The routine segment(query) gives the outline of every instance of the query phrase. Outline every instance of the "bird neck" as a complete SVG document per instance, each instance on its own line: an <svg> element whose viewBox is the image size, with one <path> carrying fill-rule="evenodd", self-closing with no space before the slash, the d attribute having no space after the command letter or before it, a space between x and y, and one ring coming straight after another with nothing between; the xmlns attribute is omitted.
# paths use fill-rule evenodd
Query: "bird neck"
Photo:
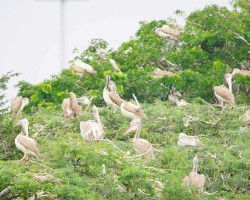
<svg viewBox="0 0 250 200"><path fill-rule="evenodd" d="M134 137L134 139L138 139L140 134L141 129L141 125L139 125L136 131L136 133Z"/></svg>
<svg viewBox="0 0 250 200"><path fill-rule="evenodd" d="M193 162L193 167L192 171L193 173L197 174L198 166L198 158L196 157L194 157Z"/></svg>
<svg viewBox="0 0 250 200"><path fill-rule="evenodd" d="M95 113L94 114L94 118L96 122L97 122L101 129L102 128L103 130L103 126L100 120L99 113L97 112Z"/></svg>
<svg viewBox="0 0 250 200"><path fill-rule="evenodd" d="M29 136L28 133L28 126L26 126L22 125L21 132L22 135Z"/></svg>

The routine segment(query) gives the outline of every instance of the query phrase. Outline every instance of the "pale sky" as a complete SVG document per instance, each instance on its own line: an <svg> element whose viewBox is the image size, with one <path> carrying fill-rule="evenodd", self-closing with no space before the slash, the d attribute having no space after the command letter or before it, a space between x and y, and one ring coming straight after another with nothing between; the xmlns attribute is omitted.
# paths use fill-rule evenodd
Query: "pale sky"
<svg viewBox="0 0 250 200"><path fill-rule="evenodd" d="M59 57L60 53L60 5L59 0L0 0L0 76L8 71L12 70L22 73L22 75L11 80L7 94L8 99L16 95L17 91L13 86L20 80L25 80L31 83L38 83L50 77L51 75L59 73L61 69ZM163 20L169 17L174 16L174 12L178 9L185 11L187 15L191 12L202 8L207 5L215 4L230 7L229 0L129 0L91 0L87 1L75 0L67 0L65 7L65 61L71 60L74 56L72 52L73 48L77 48L81 51L87 47L90 39L97 38L101 38L108 42L112 48L116 48L123 42L127 41L139 28L139 21L144 19L148 21L155 20ZM182 25L184 22L182 18L177 18L177 22ZM68 68L67 64L63 68Z"/></svg>

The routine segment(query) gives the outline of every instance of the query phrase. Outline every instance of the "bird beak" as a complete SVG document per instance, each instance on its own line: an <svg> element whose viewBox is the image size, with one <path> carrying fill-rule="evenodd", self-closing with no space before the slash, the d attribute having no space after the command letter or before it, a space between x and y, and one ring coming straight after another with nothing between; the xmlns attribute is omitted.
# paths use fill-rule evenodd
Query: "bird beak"
<svg viewBox="0 0 250 200"><path fill-rule="evenodd" d="M131 132L137 130L138 126L136 123L134 124L133 124L123 133L126 135Z"/></svg>

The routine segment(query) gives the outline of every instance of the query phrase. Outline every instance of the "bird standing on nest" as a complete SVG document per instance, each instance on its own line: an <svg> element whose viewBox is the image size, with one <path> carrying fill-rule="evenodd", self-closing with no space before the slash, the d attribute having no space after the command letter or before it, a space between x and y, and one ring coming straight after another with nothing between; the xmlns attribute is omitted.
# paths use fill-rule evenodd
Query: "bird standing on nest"
<svg viewBox="0 0 250 200"><path fill-rule="evenodd" d="M80 126L81 134L84 139L85 140L89 142L93 141L97 141L99 139L103 138L105 133L103 124L101 123L98 110L96 106L94 104L93 109L93 115L95 120L82 121L80 122Z"/></svg>
<svg viewBox="0 0 250 200"><path fill-rule="evenodd" d="M72 119L79 115L82 110L81 106L78 104L85 104L89 106L91 102L88 98L84 96L80 98L76 98L76 95L72 92L69 93L69 98L64 99L62 103L63 116L67 119Z"/></svg>
<svg viewBox="0 0 250 200"><path fill-rule="evenodd" d="M15 139L15 144L17 148L18 149L24 153L24 155L22 159L20 161L22 164L27 158L28 160L28 155L30 155L34 156L38 158L40 157L40 153L37 142L33 139L28 136L28 127L29 123L27 119L25 118L21 120L17 123L17 125L21 125L21 132Z"/></svg>

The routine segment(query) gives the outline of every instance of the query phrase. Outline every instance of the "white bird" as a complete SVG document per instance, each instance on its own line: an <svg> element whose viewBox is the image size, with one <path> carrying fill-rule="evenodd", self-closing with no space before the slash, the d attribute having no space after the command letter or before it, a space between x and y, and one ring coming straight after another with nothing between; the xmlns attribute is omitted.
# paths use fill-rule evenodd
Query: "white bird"
<svg viewBox="0 0 250 200"><path fill-rule="evenodd" d="M132 119L137 118L141 118L146 117L145 113L143 111L140 106L134 104L130 102L123 102L120 107L121 109L121 111L124 116Z"/></svg>
<svg viewBox="0 0 250 200"><path fill-rule="evenodd" d="M176 90L176 89L171 86L169 92L168 96L168 100L172 103L177 105L178 106L184 106L189 105L187 104L189 103L184 100L182 99L180 100L177 98L181 96L180 92Z"/></svg>
<svg viewBox="0 0 250 200"><path fill-rule="evenodd" d="M175 75L175 73L169 71L158 69L160 68L156 68L153 72L153 77L156 78L160 78L166 75L166 76L171 77Z"/></svg>
<svg viewBox="0 0 250 200"><path fill-rule="evenodd" d="M116 60L110 59L109 61L112 66L114 70L120 73L122 73L120 69L117 65L115 61Z"/></svg>
<svg viewBox="0 0 250 200"><path fill-rule="evenodd" d="M199 140L197 136L189 136L184 133L180 133L179 136L177 144L180 146L193 146L204 147L204 146L200 140Z"/></svg>
<svg viewBox="0 0 250 200"><path fill-rule="evenodd" d="M21 132L15 139L15 144L18 149L24 153L24 155L22 159L20 160L21 164L25 159L28 159L28 155L30 155L34 156L38 158L40 157L40 153L37 142L33 139L28 136L28 127L29 123L27 119L25 118L21 120L17 123L17 125L21 125Z"/></svg>
<svg viewBox="0 0 250 200"><path fill-rule="evenodd" d="M115 83L110 79L110 75L107 75L106 78L106 83L103 92L103 98L107 105L110 106L115 109L120 107L121 104L126 101L123 99L118 95Z"/></svg>
<svg viewBox="0 0 250 200"><path fill-rule="evenodd" d="M63 115L66 119L70 119L74 118L78 115L79 115L82 110L81 106L77 104L79 103L77 102L82 102L83 99L80 98L80 100L77 99L75 94L72 92L70 92L69 95L70 97L63 100L62 105Z"/></svg>
<svg viewBox="0 0 250 200"><path fill-rule="evenodd" d="M193 159L193 167L192 172L189 173L189 175L185 176L183 180L183 182L184 186L188 187L189 186L194 186L198 188L198 192L201 194L203 192L206 180L206 178L204 174L199 174L197 173L198 167L198 158L196 155Z"/></svg>
<svg viewBox="0 0 250 200"><path fill-rule="evenodd" d="M79 98L77 98L77 102L80 104L82 104L87 105L87 106L91 104L91 101L87 98L89 97L83 96Z"/></svg>
<svg viewBox="0 0 250 200"><path fill-rule="evenodd" d="M250 77L250 71L248 70L240 70L236 68L235 68L232 73L232 79L235 75L239 75L245 77ZM247 84L249 85L245 84L245 88L248 95L250 92L250 88L249 84ZM237 94L239 93L240 87L240 83L237 87Z"/></svg>
<svg viewBox="0 0 250 200"><path fill-rule="evenodd" d="M79 60L75 60L71 65L70 68L77 73L78 73L82 74L87 73L91 74L96 75L97 72L93 69L93 67L88 64L83 62Z"/></svg>
<svg viewBox="0 0 250 200"><path fill-rule="evenodd" d="M85 140L89 142L93 141L97 141L99 139L103 138L105 133L103 124L101 123L98 110L96 106L94 104L93 109L93 115L95 120L82 121L80 122L80 126L81 134L84 139Z"/></svg>
<svg viewBox="0 0 250 200"><path fill-rule="evenodd" d="M178 40L178 39L180 35L180 31L177 29L171 28L167 25L165 25L161 27L156 29L155 32L159 37L166 38L175 39L173 40Z"/></svg>
<svg viewBox="0 0 250 200"><path fill-rule="evenodd" d="M20 97L13 97L11 100L11 112L13 115L17 115L17 113L22 111L25 106L29 104L29 99L25 97L24 99L21 95Z"/></svg>
<svg viewBox="0 0 250 200"><path fill-rule="evenodd" d="M219 86L214 86L213 91L214 89L214 93L219 102L222 109L224 109L223 104L224 102L228 103L233 109L235 107L235 103L234 96L232 92L232 75L230 73L226 73L224 76L224 82L228 84L229 88L228 88L223 84Z"/></svg>
<svg viewBox="0 0 250 200"><path fill-rule="evenodd" d="M232 73L232 77L234 77L234 75L238 74L242 76L250 76L250 70L242 70L235 68Z"/></svg>
<svg viewBox="0 0 250 200"><path fill-rule="evenodd" d="M133 145L135 149L140 155L144 155L147 158L154 158L153 152L153 148L152 144L148 141L144 139L140 138L139 139L140 130L141 132L142 122L140 118L135 118L132 122L131 120L130 126L125 132L125 134L129 134L128 133L135 130L136 132L136 133L133 139Z"/></svg>

